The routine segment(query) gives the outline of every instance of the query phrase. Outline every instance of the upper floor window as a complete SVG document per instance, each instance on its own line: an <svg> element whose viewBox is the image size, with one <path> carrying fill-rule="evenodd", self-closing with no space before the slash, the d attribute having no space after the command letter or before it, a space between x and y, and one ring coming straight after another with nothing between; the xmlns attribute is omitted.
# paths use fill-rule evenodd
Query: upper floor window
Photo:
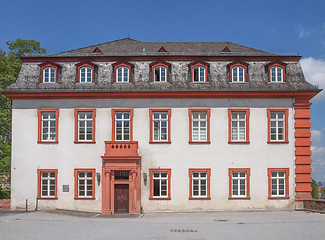
<svg viewBox="0 0 325 240"><path fill-rule="evenodd" d="M118 83L126 83L131 82L131 68L133 68L133 64L123 61L121 61L113 64L115 75L115 79L114 81Z"/></svg>
<svg viewBox="0 0 325 240"><path fill-rule="evenodd" d="M38 112L38 143L58 143L58 120L59 110L57 109L39 109Z"/></svg>
<svg viewBox="0 0 325 240"><path fill-rule="evenodd" d="M168 82L168 70L170 66L170 64L166 62L160 60L155 62L154 62L150 64L151 69L152 73L152 82Z"/></svg>
<svg viewBox="0 0 325 240"><path fill-rule="evenodd" d="M56 83L57 81L57 74L58 68L62 67L61 66L52 62L47 61L39 65L41 68L41 83Z"/></svg>
<svg viewBox="0 0 325 240"><path fill-rule="evenodd" d="M268 120L268 143L288 143L288 109L269 109L267 110Z"/></svg>
<svg viewBox="0 0 325 240"><path fill-rule="evenodd" d="M189 124L190 128L189 135L190 136L189 143L210 143L210 109L189 109L189 119L190 117Z"/></svg>
<svg viewBox="0 0 325 240"><path fill-rule="evenodd" d="M189 64L190 69L191 73L191 82L201 83L206 82L208 82L207 77L208 76L207 73L209 65L210 64L201 61L197 61Z"/></svg>
<svg viewBox="0 0 325 240"><path fill-rule="evenodd" d="M266 69L268 70L269 74L269 82L274 83L278 83L285 82L285 68L287 64L279 61L274 61L276 62L272 62L266 65Z"/></svg>
<svg viewBox="0 0 325 240"><path fill-rule="evenodd" d="M228 110L229 124L229 143L249 143L249 109L230 109Z"/></svg>
<svg viewBox="0 0 325 240"><path fill-rule="evenodd" d="M244 62L240 61L235 61L237 62L233 62L227 65L230 69L230 82L236 83L240 83L247 82L247 70L248 64Z"/></svg>
<svg viewBox="0 0 325 240"><path fill-rule="evenodd" d="M76 64L78 71L78 82L81 83L92 83L94 80L94 69L98 66L92 63L87 61L84 61L77 64Z"/></svg>
<svg viewBox="0 0 325 240"><path fill-rule="evenodd" d="M75 109L75 143L95 143L95 122L96 110L94 109Z"/></svg>
<svg viewBox="0 0 325 240"><path fill-rule="evenodd" d="M170 122L171 110L169 109L151 109L149 110L150 116L150 143L170 143Z"/></svg>
<svg viewBox="0 0 325 240"><path fill-rule="evenodd" d="M37 170L38 176L38 198L47 199L51 199L56 200L57 198L57 176L58 170L56 169L39 169Z"/></svg>
<svg viewBox="0 0 325 240"><path fill-rule="evenodd" d="M133 125L132 122L133 114L133 110L131 109L112 109L112 115L113 119L112 124L113 122L112 133L113 133L112 140L115 141L132 141L132 129Z"/></svg>

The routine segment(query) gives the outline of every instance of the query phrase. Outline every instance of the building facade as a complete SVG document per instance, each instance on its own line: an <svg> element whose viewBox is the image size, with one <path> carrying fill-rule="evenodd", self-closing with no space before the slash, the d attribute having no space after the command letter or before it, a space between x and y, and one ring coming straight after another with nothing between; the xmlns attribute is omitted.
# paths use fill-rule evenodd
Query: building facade
<svg viewBox="0 0 325 240"><path fill-rule="evenodd" d="M16 82L5 89L4 95L13 100L12 123L12 189L11 208L25 207L26 198L31 207L68 209L100 212L104 214L112 214L122 212L137 214L143 211L185 211L290 208L300 207L301 200L311 198L310 99L320 91L305 80L299 62L300 56L277 55L227 42L178 42L142 42L131 39L115 41L52 55L22 57L23 64Z"/></svg>

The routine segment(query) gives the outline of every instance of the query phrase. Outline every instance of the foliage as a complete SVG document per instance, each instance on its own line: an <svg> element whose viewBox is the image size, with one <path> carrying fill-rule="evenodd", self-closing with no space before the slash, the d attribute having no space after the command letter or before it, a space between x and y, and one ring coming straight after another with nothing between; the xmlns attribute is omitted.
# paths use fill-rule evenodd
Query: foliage
<svg viewBox="0 0 325 240"><path fill-rule="evenodd" d="M4 190L0 189L0 199L10 199L10 190Z"/></svg>
<svg viewBox="0 0 325 240"><path fill-rule="evenodd" d="M322 190L321 195L321 199L325 199L325 187L323 187Z"/></svg>
<svg viewBox="0 0 325 240"><path fill-rule="evenodd" d="M318 186L317 182L316 182L313 178L311 184L312 189L312 193L311 194L313 199L319 199Z"/></svg>

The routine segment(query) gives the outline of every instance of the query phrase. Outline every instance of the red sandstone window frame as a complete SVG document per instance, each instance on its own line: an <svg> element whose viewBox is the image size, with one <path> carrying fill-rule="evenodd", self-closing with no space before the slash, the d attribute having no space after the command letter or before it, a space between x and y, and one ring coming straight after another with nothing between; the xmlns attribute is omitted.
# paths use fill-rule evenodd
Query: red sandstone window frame
<svg viewBox="0 0 325 240"><path fill-rule="evenodd" d="M202 169L189 169L189 200L211 200L210 193L210 185L211 169L204 168ZM207 176L206 182L207 181L206 185L207 187L206 192L207 190L207 196L205 197L200 196L198 197L193 196L193 173L196 172L201 172L199 173L205 172Z"/></svg>
<svg viewBox="0 0 325 240"><path fill-rule="evenodd" d="M189 109L188 113L189 115L189 143L192 144L210 144L210 120L211 110L209 109ZM193 138L193 118L192 120L193 113L206 113L207 115L207 123L206 121L207 127L207 137L206 141L200 141L198 140L194 141Z"/></svg>
<svg viewBox="0 0 325 240"><path fill-rule="evenodd" d="M288 136L288 120L289 110L287 109L267 109L268 127L268 138L267 143L270 144L285 144L289 143ZM285 128L284 135L284 140L271 140L271 113L273 112L280 113L280 112L284 113L284 122L285 120L284 127Z"/></svg>
<svg viewBox="0 0 325 240"><path fill-rule="evenodd" d="M37 143L40 144L58 144L58 125L59 113L59 109L39 109L37 110L38 120L38 139ZM47 112L50 113L55 113L55 139L54 141L42 140L42 114Z"/></svg>
<svg viewBox="0 0 325 240"><path fill-rule="evenodd" d="M134 65L128 62L124 61L120 61L118 62L117 62L113 64L112 65L114 69L114 83L130 83L131 81L131 71L134 66ZM117 80L118 78L117 73L118 75L117 70L120 67L124 67L128 68L128 82L118 82Z"/></svg>
<svg viewBox="0 0 325 240"><path fill-rule="evenodd" d="M57 183L58 169L37 169L37 178L38 186L37 199L46 200L56 200L58 199L57 194ZM47 196L43 197L41 193L42 189L41 190L42 184L41 180L42 182L41 174L44 172L54 172L55 174L55 195L53 197L49 197Z"/></svg>
<svg viewBox="0 0 325 240"><path fill-rule="evenodd" d="M152 75L152 82L156 83L165 82L169 82L169 69L171 65L171 64L161 60L154 62L150 64ZM157 67L165 67L166 69L166 81L155 81L155 68Z"/></svg>
<svg viewBox="0 0 325 240"><path fill-rule="evenodd" d="M150 187L150 195L149 200L171 200L171 169L149 169ZM154 185L153 180L153 173L155 172L167 172L167 196L165 197L157 197L153 196L153 189Z"/></svg>
<svg viewBox="0 0 325 240"><path fill-rule="evenodd" d="M268 199L270 200L274 200L289 199L289 168L269 168L267 169L268 179ZM283 196L272 196L272 191L271 180L272 172L285 172L285 195Z"/></svg>
<svg viewBox="0 0 325 240"><path fill-rule="evenodd" d="M75 138L74 143L79 144L79 143L84 144L82 143L89 144L95 144L96 142L95 138L96 126L96 109L75 109L74 112L74 116L75 120L74 125L75 123ZM87 140L79 140L79 113L92 113L92 139L91 141Z"/></svg>
<svg viewBox="0 0 325 240"><path fill-rule="evenodd" d="M149 109L150 128L149 133L150 137L149 142L151 144L171 144L171 109ZM167 123L167 137L166 141L164 140L154 140L154 133L153 114L156 113L167 113L167 118L168 116Z"/></svg>
<svg viewBox="0 0 325 240"><path fill-rule="evenodd" d="M229 82L234 83L244 83L248 82L247 75L247 69L249 64L242 61L237 61L230 63L226 66L228 66L230 70L230 78ZM244 70L244 80L243 82L239 81L233 81L233 68L235 68L236 67L242 67Z"/></svg>
<svg viewBox="0 0 325 240"><path fill-rule="evenodd" d="M268 70L269 79L268 80L269 83L285 83L286 81L285 71L287 64L280 61L275 61L273 62L272 62L266 65L266 67ZM282 70L282 81L272 81L271 70L274 67L280 67Z"/></svg>
<svg viewBox="0 0 325 240"><path fill-rule="evenodd" d="M94 75L95 67L96 67L98 66L92 63L87 61L82 61L84 62L79 62L81 63L76 64L77 70L77 74L78 72L77 77L78 75L77 82L80 83L85 83L85 84L89 83L93 83L94 81ZM91 68L92 71L91 76L91 82L81 82L81 69L85 67L87 67Z"/></svg>
<svg viewBox="0 0 325 240"><path fill-rule="evenodd" d="M96 169L81 169L77 168L79 169L74 169L74 199L77 200L95 200L95 181ZM91 172L92 174L92 196L90 197L83 197L85 196L79 197L79 172ZM86 192L86 189L85 190Z"/></svg>
<svg viewBox="0 0 325 240"><path fill-rule="evenodd" d="M123 142L128 141L132 141L133 139L133 109L113 109L111 110L112 120L112 141ZM115 123L116 119L116 113L129 113L130 115L130 128L129 132L130 136L129 135L129 140L116 140L116 133L115 135L116 129Z"/></svg>
<svg viewBox="0 0 325 240"><path fill-rule="evenodd" d="M250 113L250 109L228 109L228 144L250 144L250 132L249 125ZM246 114L246 128L245 126L246 133L245 131L246 140L244 141L237 140L239 141L232 140L232 113L242 113L240 112L245 112Z"/></svg>
<svg viewBox="0 0 325 240"><path fill-rule="evenodd" d="M196 61L194 62L193 62L188 65L190 69L190 75L192 84L193 83L207 83L208 81L208 67L211 65L207 63L202 61ZM196 68L197 67L203 67L205 70L205 77L204 81L194 81L194 68Z"/></svg>
<svg viewBox="0 0 325 240"><path fill-rule="evenodd" d="M230 168L228 169L229 183L229 200L250 200L250 168ZM232 192L233 190L233 182L232 184L233 176L233 172L246 172L246 196L243 197L239 196L233 196Z"/></svg>
<svg viewBox="0 0 325 240"><path fill-rule="evenodd" d="M45 72L44 72L46 68L50 68L50 67L55 69L55 79L54 83L58 83L57 82L58 76L58 68L62 67L61 66L55 63L48 61L45 62L41 64L38 65L41 67L41 83L52 83L54 82L44 82L44 76Z"/></svg>

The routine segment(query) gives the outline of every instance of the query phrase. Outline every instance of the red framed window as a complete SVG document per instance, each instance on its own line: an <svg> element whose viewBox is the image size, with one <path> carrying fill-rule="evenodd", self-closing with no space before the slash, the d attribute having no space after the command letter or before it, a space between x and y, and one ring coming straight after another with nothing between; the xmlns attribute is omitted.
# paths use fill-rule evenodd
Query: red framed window
<svg viewBox="0 0 325 240"><path fill-rule="evenodd" d="M230 168L228 173L229 177L229 199L250 199L250 169L248 168Z"/></svg>
<svg viewBox="0 0 325 240"><path fill-rule="evenodd" d="M192 144L209 144L210 142L210 109L189 109L189 143Z"/></svg>
<svg viewBox="0 0 325 240"><path fill-rule="evenodd" d="M268 195L269 199L289 199L289 168L268 168Z"/></svg>
<svg viewBox="0 0 325 240"><path fill-rule="evenodd" d="M171 136L170 130L171 126L171 109L149 109L150 123L150 143L153 144L170 144L171 142Z"/></svg>
<svg viewBox="0 0 325 240"><path fill-rule="evenodd" d="M59 109L38 109L38 143L55 144L59 143L58 142L58 125Z"/></svg>
<svg viewBox="0 0 325 240"><path fill-rule="evenodd" d="M211 169L189 169L189 179L190 177L189 186L189 199L192 200L210 200L210 183Z"/></svg>
<svg viewBox="0 0 325 240"><path fill-rule="evenodd" d="M119 83L126 83L131 82L131 71L134 66L134 65L128 62L124 61L119 61L121 62L114 63L113 66L115 75L114 82Z"/></svg>
<svg viewBox="0 0 325 240"><path fill-rule="evenodd" d="M171 66L169 63L159 60L161 61L157 61L150 64L151 69L152 73L152 82L168 82L169 68Z"/></svg>
<svg viewBox="0 0 325 240"><path fill-rule="evenodd" d="M53 200L57 200L57 180L58 170L56 169L39 169L37 170L38 180L38 199Z"/></svg>
<svg viewBox="0 0 325 240"><path fill-rule="evenodd" d="M132 141L133 137L133 109L112 109L112 140L115 141Z"/></svg>
<svg viewBox="0 0 325 240"><path fill-rule="evenodd" d="M269 77L269 82L272 83L278 83L285 82L285 69L287 64L280 61L275 61L266 65L267 71L268 69Z"/></svg>
<svg viewBox="0 0 325 240"><path fill-rule="evenodd" d="M95 180L96 170L94 169L76 169L74 170L75 184L75 189L74 193L75 195L75 199L82 200L94 200L95 198Z"/></svg>
<svg viewBox="0 0 325 240"><path fill-rule="evenodd" d="M250 113L249 109L228 109L228 124L229 122L228 129L229 133L228 134L228 143L233 144L237 144L235 143L242 144L249 144L249 119Z"/></svg>
<svg viewBox="0 0 325 240"><path fill-rule="evenodd" d="M267 109L268 123L268 143L288 143L288 109Z"/></svg>
<svg viewBox="0 0 325 240"><path fill-rule="evenodd" d="M76 65L78 74L78 78L77 82L80 83L93 83L94 81L94 73L95 67L97 67L98 66L90 62L84 61L77 64Z"/></svg>
<svg viewBox="0 0 325 240"><path fill-rule="evenodd" d="M170 200L171 198L171 191L170 187L171 183L170 178L171 180L171 169L149 169L150 185L150 200Z"/></svg>
<svg viewBox="0 0 325 240"><path fill-rule="evenodd" d="M57 64L52 62L47 61L39 65L41 68L41 83L57 83L58 70L61 66Z"/></svg>
<svg viewBox="0 0 325 240"><path fill-rule="evenodd" d="M240 61L236 61L229 64L228 65L229 69L230 67L230 82L235 83L242 83L247 82L247 70L248 64L244 62Z"/></svg>
<svg viewBox="0 0 325 240"><path fill-rule="evenodd" d="M74 111L75 123L75 143L95 143L95 137L96 109L75 109Z"/></svg>
<svg viewBox="0 0 325 240"><path fill-rule="evenodd" d="M208 70L209 64L205 62L201 61L197 61L190 63L189 66L191 74L191 82L196 83L201 83L208 82Z"/></svg>

